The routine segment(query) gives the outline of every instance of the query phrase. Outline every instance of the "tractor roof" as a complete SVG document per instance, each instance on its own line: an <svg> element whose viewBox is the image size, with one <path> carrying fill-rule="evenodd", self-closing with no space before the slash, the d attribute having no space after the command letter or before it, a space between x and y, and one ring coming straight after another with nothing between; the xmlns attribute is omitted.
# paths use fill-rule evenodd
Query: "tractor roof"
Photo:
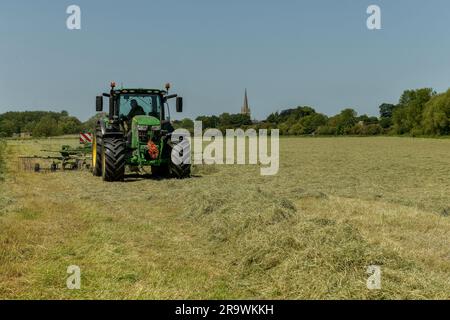
<svg viewBox="0 0 450 320"><path fill-rule="evenodd" d="M167 92L163 90L155 89L135 88L124 88L122 89L115 89L114 92L116 94L159 94L163 95L167 94Z"/></svg>

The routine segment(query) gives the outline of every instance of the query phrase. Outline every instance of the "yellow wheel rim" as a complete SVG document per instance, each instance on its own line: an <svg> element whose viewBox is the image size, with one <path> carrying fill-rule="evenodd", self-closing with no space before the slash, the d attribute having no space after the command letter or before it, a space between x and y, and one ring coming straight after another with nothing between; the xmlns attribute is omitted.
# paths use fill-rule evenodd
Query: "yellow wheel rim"
<svg viewBox="0 0 450 320"><path fill-rule="evenodd" d="M94 137L94 140L92 146L92 165L93 169L95 169L97 160L97 144L96 137Z"/></svg>
<svg viewBox="0 0 450 320"><path fill-rule="evenodd" d="M102 149L102 160L101 158L102 162L102 177L105 178L106 174L106 158L104 149Z"/></svg>

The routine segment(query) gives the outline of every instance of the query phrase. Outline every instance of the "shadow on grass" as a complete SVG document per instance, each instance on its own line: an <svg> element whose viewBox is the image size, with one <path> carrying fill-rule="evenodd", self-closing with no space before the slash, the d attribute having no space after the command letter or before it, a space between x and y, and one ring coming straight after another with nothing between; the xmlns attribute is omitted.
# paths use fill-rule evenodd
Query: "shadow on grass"
<svg viewBox="0 0 450 320"><path fill-rule="evenodd" d="M145 180L161 181L165 180L169 181L170 180L179 180L179 179L172 177L156 176L158 175L147 174L131 173L125 175L125 179L124 182L127 183L137 182ZM191 175L190 178L186 178L188 179L201 178L203 177L200 175Z"/></svg>

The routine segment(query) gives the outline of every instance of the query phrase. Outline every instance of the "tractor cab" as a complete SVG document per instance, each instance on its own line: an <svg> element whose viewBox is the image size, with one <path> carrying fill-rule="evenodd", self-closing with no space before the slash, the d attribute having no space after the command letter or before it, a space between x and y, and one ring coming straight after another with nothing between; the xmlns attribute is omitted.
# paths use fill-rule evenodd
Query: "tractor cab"
<svg viewBox="0 0 450 320"><path fill-rule="evenodd" d="M118 105L119 113L119 117L130 121L136 116L150 116L159 119L162 111L163 101L162 95L158 94L139 93L133 94L122 93L118 93L116 102Z"/></svg>
<svg viewBox="0 0 450 320"><path fill-rule="evenodd" d="M170 84L166 84L166 90L152 89L115 89L115 84L113 81L110 92L96 98L96 112L103 112L103 97L109 98L109 110L108 119L110 124L115 127L127 125L124 129L128 131L134 117L139 116L144 116L151 117L159 121L160 124L170 123L170 110L168 104L169 99L176 98L176 112L182 112L183 104L183 99L175 94L169 95Z"/></svg>
<svg viewBox="0 0 450 320"><path fill-rule="evenodd" d="M146 144L151 137L150 132L163 130L166 133L170 133L174 130L170 122L170 115L169 110L165 101L166 92L158 90L136 89L123 89L121 90L114 90L113 98L113 102L116 109L118 117L116 120L121 132L126 136L127 148L132 149L138 148L139 141Z"/></svg>

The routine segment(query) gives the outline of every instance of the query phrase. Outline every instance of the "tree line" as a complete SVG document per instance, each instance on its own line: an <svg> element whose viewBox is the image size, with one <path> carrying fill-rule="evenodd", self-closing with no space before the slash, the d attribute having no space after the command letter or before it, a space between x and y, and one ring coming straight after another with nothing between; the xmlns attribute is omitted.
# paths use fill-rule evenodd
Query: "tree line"
<svg viewBox="0 0 450 320"><path fill-rule="evenodd" d="M438 94L431 88L424 88L404 91L397 104L384 103L379 106L379 116L358 115L354 108L345 108L338 114L330 117L324 114L316 112L315 108L308 106L301 106L270 114L265 121L257 122L252 122L249 116L245 115L225 113L219 116L199 116L195 120L203 122L203 128L216 128L223 131L229 128L279 129L281 135L379 135L383 134L419 136L441 136L450 134L450 88L446 93ZM190 118L175 122L175 126L189 129L193 129L193 122Z"/></svg>
<svg viewBox="0 0 450 320"><path fill-rule="evenodd" d="M95 122L91 119L84 123L74 116L70 116L67 111L56 112L34 111L26 111L24 112L8 112L0 115L0 137L10 137L15 134L28 133L36 137L45 137L69 134L76 134L85 131L91 131Z"/></svg>
<svg viewBox="0 0 450 320"><path fill-rule="evenodd" d="M358 115L354 108L345 108L338 115L330 116L317 112L312 106L299 106L270 114L264 121L252 121L248 115L224 113L218 116L199 116L195 120L202 121L204 129L211 128L216 128L222 131L235 128L280 129L281 135L379 135L383 134L421 136L435 136L450 135L450 88L446 93L437 94L432 88L423 88L404 91L397 104L384 103L379 106L379 116ZM85 131L91 131L101 114L95 116L83 123L75 117L69 115L67 111L57 112L29 111L25 112L8 112L0 115L0 137L9 137L15 134L27 132L36 137L53 136L67 134L74 134ZM174 127L193 130L194 122L188 118L174 122Z"/></svg>

